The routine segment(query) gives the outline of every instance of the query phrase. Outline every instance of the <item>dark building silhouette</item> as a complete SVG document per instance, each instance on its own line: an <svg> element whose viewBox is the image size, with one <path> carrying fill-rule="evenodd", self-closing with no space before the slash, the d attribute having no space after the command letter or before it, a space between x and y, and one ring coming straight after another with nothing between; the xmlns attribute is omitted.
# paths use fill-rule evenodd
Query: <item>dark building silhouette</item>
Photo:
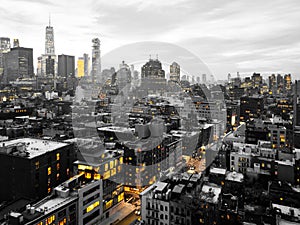
<svg viewBox="0 0 300 225"><path fill-rule="evenodd" d="M74 148L72 144L62 143L37 139L24 138L22 139L17 139L0 143L0 162L3 167L0 172L0 201L7 201L16 200L20 198L39 199L52 192L52 189L71 177L72 164L74 160Z"/></svg>
<svg viewBox="0 0 300 225"><path fill-rule="evenodd" d="M64 77L75 76L75 57L73 56L67 55L61 54L63 55L58 55L58 76Z"/></svg>
<svg viewBox="0 0 300 225"><path fill-rule="evenodd" d="M33 76L33 50L34 49L30 48L16 47L18 48L11 48L10 52L4 54L4 77L3 81L4 83L8 83L15 80L20 77L23 78L28 78Z"/></svg>
<svg viewBox="0 0 300 225"><path fill-rule="evenodd" d="M264 100L262 96L257 96L252 96L251 97L245 96L241 97L240 102L240 122L245 122L250 119L254 118L258 118L263 114L264 106Z"/></svg>

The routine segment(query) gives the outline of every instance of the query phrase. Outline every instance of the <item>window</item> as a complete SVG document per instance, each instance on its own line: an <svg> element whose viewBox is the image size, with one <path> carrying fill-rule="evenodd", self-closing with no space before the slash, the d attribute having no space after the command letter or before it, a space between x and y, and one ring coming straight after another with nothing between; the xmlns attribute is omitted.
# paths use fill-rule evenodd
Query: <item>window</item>
<svg viewBox="0 0 300 225"><path fill-rule="evenodd" d="M40 165L40 162L38 160L36 163L35 161L35 166L36 170L38 170Z"/></svg>
<svg viewBox="0 0 300 225"><path fill-rule="evenodd" d="M56 155L56 159L57 161L60 160L60 153L57 153Z"/></svg>
<svg viewBox="0 0 300 225"><path fill-rule="evenodd" d="M87 213L93 210L101 204L99 203L101 202L97 201L95 202L86 208L86 211Z"/></svg>
<svg viewBox="0 0 300 225"><path fill-rule="evenodd" d="M48 167L48 175L51 175L51 167Z"/></svg>

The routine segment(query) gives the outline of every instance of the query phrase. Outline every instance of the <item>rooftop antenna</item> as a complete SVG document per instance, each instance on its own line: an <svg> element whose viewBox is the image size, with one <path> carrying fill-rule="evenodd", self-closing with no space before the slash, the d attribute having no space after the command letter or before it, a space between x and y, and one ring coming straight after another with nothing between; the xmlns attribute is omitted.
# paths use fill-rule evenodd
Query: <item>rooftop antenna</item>
<svg viewBox="0 0 300 225"><path fill-rule="evenodd" d="M156 58L158 61L158 54L156 54Z"/></svg>
<svg viewBox="0 0 300 225"><path fill-rule="evenodd" d="M150 53L149 58L151 61L151 55Z"/></svg>
<svg viewBox="0 0 300 225"><path fill-rule="evenodd" d="M49 28L51 25L51 13L49 13Z"/></svg>

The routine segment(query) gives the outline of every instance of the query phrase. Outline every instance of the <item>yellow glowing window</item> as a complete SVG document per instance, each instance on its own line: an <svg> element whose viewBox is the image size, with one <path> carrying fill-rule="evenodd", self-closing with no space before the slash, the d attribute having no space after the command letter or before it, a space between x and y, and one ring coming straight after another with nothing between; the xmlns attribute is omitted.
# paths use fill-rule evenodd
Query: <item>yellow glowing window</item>
<svg viewBox="0 0 300 225"><path fill-rule="evenodd" d="M95 202L86 208L86 211L87 213L91 211L100 205L100 203L101 202L97 201Z"/></svg>
<svg viewBox="0 0 300 225"><path fill-rule="evenodd" d="M120 164L123 164L123 157L120 157L119 162L120 160Z"/></svg>
<svg viewBox="0 0 300 225"><path fill-rule="evenodd" d="M280 200L283 201L283 198L281 196Z"/></svg>
<svg viewBox="0 0 300 225"><path fill-rule="evenodd" d="M80 165L78 165L78 170L92 170L93 169L92 166Z"/></svg>
<svg viewBox="0 0 300 225"><path fill-rule="evenodd" d="M115 166L119 165L118 164L118 160L116 158L115 162Z"/></svg>
<svg viewBox="0 0 300 225"><path fill-rule="evenodd" d="M114 166L114 161L110 161L110 168L111 170Z"/></svg>
<svg viewBox="0 0 300 225"><path fill-rule="evenodd" d="M65 218L59 222L59 225L66 225L67 223L67 219Z"/></svg>
<svg viewBox="0 0 300 225"><path fill-rule="evenodd" d="M85 173L85 177L88 179L92 178L91 177L91 173Z"/></svg>
<svg viewBox="0 0 300 225"><path fill-rule="evenodd" d="M67 169L66 172L67 170L67 175L71 174L70 173L70 169L68 167Z"/></svg>
<svg viewBox="0 0 300 225"><path fill-rule="evenodd" d="M48 175L51 175L51 167L48 167Z"/></svg>
<svg viewBox="0 0 300 225"><path fill-rule="evenodd" d="M61 169L60 168L60 164L58 162L56 166L57 170Z"/></svg>
<svg viewBox="0 0 300 225"><path fill-rule="evenodd" d="M59 172L58 174L57 172L56 179L59 180L60 176Z"/></svg>
<svg viewBox="0 0 300 225"><path fill-rule="evenodd" d="M107 202L105 206L106 209L108 209L112 206L113 202L113 200L111 200Z"/></svg>
<svg viewBox="0 0 300 225"><path fill-rule="evenodd" d="M100 174L94 174L94 179L96 180L100 180L101 177Z"/></svg>
<svg viewBox="0 0 300 225"><path fill-rule="evenodd" d="M51 188L48 188L48 193L52 192L51 191Z"/></svg>
<svg viewBox="0 0 300 225"><path fill-rule="evenodd" d="M122 194L118 195L118 202L122 201L124 198L124 193L120 193Z"/></svg>
<svg viewBox="0 0 300 225"><path fill-rule="evenodd" d="M118 166L118 173L121 172L121 166Z"/></svg>
<svg viewBox="0 0 300 225"><path fill-rule="evenodd" d="M130 162L132 159L132 157L127 158L129 159Z"/></svg>
<svg viewBox="0 0 300 225"><path fill-rule="evenodd" d="M55 215L53 215L49 217L46 219L46 225L48 225L52 224L55 220Z"/></svg>
<svg viewBox="0 0 300 225"><path fill-rule="evenodd" d="M108 179L110 176L110 171L106 171L108 172L104 172L103 177L103 179Z"/></svg>
<svg viewBox="0 0 300 225"><path fill-rule="evenodd" d="M262 163L262 167L265 167L265 165L266 164Z"/></svg>
<svg viewBox="0 0 300 225"><path fill-rule="evenodd" d="M117 175L116 174L116 168L113 168L111 171L111 176Z"/></svg>
<svg viewBox="0 0 300 225"><path fill-rule="evenodd" d="M56 155L56 159L57 161L60 160L60 153L57 153Z"/></svg>
<svg viewBox="0 0 300 225"><path fill-rule="evenodd" d="M42 221L37 224L38 225L43 225L43 222Z"/></svg>
<svg viewBox="0 0 300 225"><path fill-rule="evenodd" d="M106 162L104 170L107 171L108 169L108 164Z"/></svg>

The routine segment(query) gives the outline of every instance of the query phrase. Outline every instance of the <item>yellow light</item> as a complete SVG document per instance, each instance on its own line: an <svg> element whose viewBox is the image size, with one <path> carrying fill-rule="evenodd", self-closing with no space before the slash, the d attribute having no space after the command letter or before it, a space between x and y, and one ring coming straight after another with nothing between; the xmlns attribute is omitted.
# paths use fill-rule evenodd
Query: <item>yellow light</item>
<svg viewBox="0 0 300 225"><path fill-rule="evenodd" d="M48 167L48 175L51 175L51 167Z"/></svg>
<svg viewBox="0 0 300 225"><path fill-rule="evenodd" d="M110 176L110 171L106 171L108 172L104 172L103 177L103 179L108 179Z"/></svg>
<svg viewBox="0 0 300 225"><path fill-rule="evenodd" d="M93 169L92 166L80 165L78 165L78 170L92 170Z"/></svg>
<svg viewBox="0 0 300 225"><path fill-rule="evenodd" d="M119 162L120 160L120 164L123 164L123 157L120 157Z"/></svg>
<svg viewBox="0 0 300 225"><path fill-rule="evenodd" d="M60 153L57 153L56 155L56 159L57 161L60 160Z"/></svg>
<svg viewBox="0 0 300 225"><path fill-rule="evenodd" d="M91 177L91 173L85 173L85 177L88 179L92 178Z"/></svg>
<svg viewBox="0 0 300 225"><path fill-rule="evenodd" d="M96 180L100 180L101 178L100 174L94 174L94 179Z"/></svg>
<svg viewBox="0 0 300 225"><path fill-rule="evenodd" d="M53 215L49 217L46 219L46 225L48 225L52 224L55 220L55 215Z"/></svg>
<svg viewBox="0 0 300 225"><path fill-rule="evenodd" d="M99 203L101 202L97 201L95 202L86 208L86 211L87 213L93 210L101 204Z"/></svg>
<svg viewBox="0 0 300 225"><path fill-rule="evenodd" d="M107 171L108 169L108 164L106 162L104 170Z"/></svg>
<svg viewBox="0 0 300 225"><path fill-rule="evenodd" d="M281 196L280 200L283 201L283 198Z"/></svg>
<svg viewBox="0 0 300 225"><path fill-rule="evenodd" d="M124 198L124 193L120 193L122 194L118 195L118 202L122 201Z"/></svg>
<svg viewBox="0 0 300 225"><path fill-rule="evenodd" d="M110 161L110 168L111 170L114 166L114 161Z"/></svg>
<svg viewBox="0 0 300 225"><path fill-rule="evenodd" d="M106 209L110 208L112 206L113 202L113 200L111 200L107 202L105 206Z"/></svg>

